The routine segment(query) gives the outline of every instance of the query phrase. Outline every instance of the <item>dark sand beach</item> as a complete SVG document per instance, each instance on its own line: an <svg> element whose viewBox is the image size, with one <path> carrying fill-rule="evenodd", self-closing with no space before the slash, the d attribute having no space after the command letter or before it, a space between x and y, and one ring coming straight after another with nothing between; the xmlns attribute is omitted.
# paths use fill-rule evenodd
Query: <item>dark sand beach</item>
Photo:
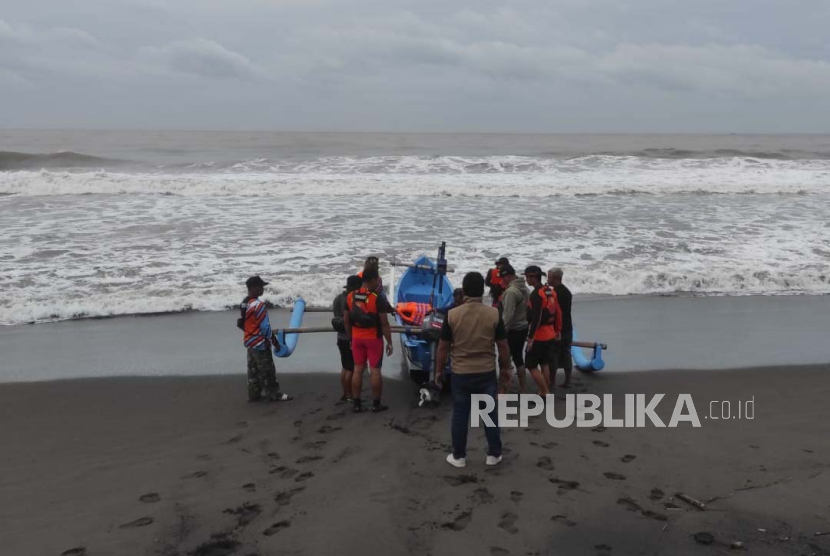
<svg viewBox="0 0 830 556"><path fill-rule="evenodd" d="M379 554L724 554L738 541L748 554L830 554L830 530L830 430L826 402L830 389L830 367L815 366L713 371L679 371L578 375L575 392L616 393L615 405L624 403L622 393L667 394L657 413L668 420L678 393L691 393L703 427L621 429L553 428L536 418L529 428L504 430L505 460L498 468L485 468L483 433L472 430L467 469L457 470L444 463L449 437L449 406L425 410L414 407L413 385L404 381L386 380L386 397L392 409L384 414L354 415L335 403L339 395L334 374L281 374L283 386L297 397L288 404L249 404L244 401L244 376L105 378L0 385L0 441L4 447L0 468L2 554L172 555ZM708 420L710 401L730 401L733 408L754 397L755 419ZM707 504L704 512L675 496L679 491ZM714 543L705 547L693 538L697 532L710 533Z"/></svg>

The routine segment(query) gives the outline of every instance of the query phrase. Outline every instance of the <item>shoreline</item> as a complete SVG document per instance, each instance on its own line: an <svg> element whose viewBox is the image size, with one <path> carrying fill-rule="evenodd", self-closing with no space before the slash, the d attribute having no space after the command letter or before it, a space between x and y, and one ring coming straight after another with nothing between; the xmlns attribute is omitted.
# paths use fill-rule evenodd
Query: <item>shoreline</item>
<svg viewBox="0 0 830 556"><path fill-rule="evenodd" d="M830 309L830 296L812 297L637 297L574 302L574 320L579 340L607 343L606 368L598 374L669 369L723 369L768 366L814 365L830 362L830 344L823 338ZM28 326L0 327L0 383L38 381L66 378L116 376L221 375L245 373L245 353L236 324L237 311L193 312L154 316L93 319ZM275 360L278 372L339 372L339 359L334 334L305 334L291 358ZM395 338L395 354L385 363L385 376L400 377L400 343ZM329 326L329 313L307 313L303 326ZM287 325L290 313L286 310L272 310L270 319L274 328Z"/></svg>
<svg viewBox="0 0 830 556"><path fill-rule="evenodd" d="M366 552L452 554L701 554L693 535L705 531L715 538L710 550L722 551L739 541L750 554L830 554L830 535L813 535L830 529L828 423L822 416L830 386L830 366L729 370L575 375L574 393L613 394L615 415L621 415L624 393L667 394L656 413L670 416L675 394L690 393L701 415L712 400L755 400L754 420L703 420L701 429L682 422L676 429L552 428L536 419L525 429L502 429L506 457L498 468L485 468L482 431L471 429L467 469L457 470L446 465L450 410L448 399L435 409L415 408L415 385L395 380L384 381L387 413L355 415L335 402L339 394L337 377L326 373L278 374L294 402L246 404L244 376L157 377L118 377L0 385L0 439L11 451L0 463L4 549L15 554L57 554L83 547L87 555L122 554L177 556L211 554L242 556L249 554L360 554ZM675 495L681 492L708 505L702 512Z"/></svg>
<svg viewBox="0 0 830 556"><path fill-rule="evenodd" d="M690 299L719 298L777 298L830 297L830 292L820 293L798 291L761 293L751 292L744 294L733 292L697 292L684 291L679 292L613 295L614 294L574 294L574 300L581 303L621 301L643 298ZM235 306L227 306L221 309L202 309L184 308L177 310L111 314L99 315L81 315L55 319L23 322L0 322L0 330L4 327L29 326L48 324L54 324L125 318L148 317L160 317L196 313L222 313L236 310ZM329 312L331 307L320 305L307 305L307 312ZM279 306L266 301L269 311L290 311L294 308L290 306Z"/></svg>

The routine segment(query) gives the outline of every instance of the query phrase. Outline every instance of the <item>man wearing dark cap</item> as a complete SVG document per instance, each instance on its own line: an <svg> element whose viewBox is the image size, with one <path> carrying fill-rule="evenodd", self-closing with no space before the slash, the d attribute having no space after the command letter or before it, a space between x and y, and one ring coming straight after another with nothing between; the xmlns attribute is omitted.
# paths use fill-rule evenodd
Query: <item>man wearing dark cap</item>
<svg viewBox="0 0 830 556"><path fill-rule="evenodd" d="M528 333L527 307L529 298L529 294L524 277L518 276L511 264L503 265L500 272L502 281L506 288L502 296L502 316L507 333L507 339L511 357L516 370L519 383L520 393L524 393L526 386L526 372L524 358L525 344ZM509 385L510 374L501 374L508 381L500 383L500 392L506 392Z"/></svg>
<svg viewBox="0 0 830 556"><path fill-rule="evenodd" d="M354 361L351 342L345 327L344 316L346 309L347 295L352 292L359 290L362 284L362 279L357 275L353 275L348 277L344 291L335 298L333 304L333 315L332 323L333 327L337 332L337 345L340 353L341 369L341 380L342 394L340 400L341 403L351 400L351 386L354 368Z"/></svg>
<svg viewBox="0 0 830 556"><path fill-rule="evenodd" d="M510 264L508 259L505 257L500 257L495 263L495 268L489 270L486 275L485 280L485 286L490 288L489 292L492 300L492 307L498 307L500 300L500 298L506 286L502 282L500 274L500 271L502 267Z"/></svg>
<svg viewBox="0 0 830 556"><path fill-rule="evenodd" d="M550 385L550 358L553 341L557 338L562 327L562 318L555 292L543 283L543 273L540 267L533 265L526 268L524 274L527 282L531 289L528 305L528 338L526 350L526 366L538 387L540 395L545 396L549 393Z"/></svg>
<svg viewBox="0 0 830 556"><path fill-rule="evenodd" d="M248 401L253 402L259 401L264 398L269 401L288 401L292 398L281 391L275 375L275 367L271 351L272 333L265 302L260 299L264 292L264 286L269 284L258 276L252 276L246 282L248 294L240 306L241 316L239 324L244 332L244 337L243 341L247 351Z"/></svg>

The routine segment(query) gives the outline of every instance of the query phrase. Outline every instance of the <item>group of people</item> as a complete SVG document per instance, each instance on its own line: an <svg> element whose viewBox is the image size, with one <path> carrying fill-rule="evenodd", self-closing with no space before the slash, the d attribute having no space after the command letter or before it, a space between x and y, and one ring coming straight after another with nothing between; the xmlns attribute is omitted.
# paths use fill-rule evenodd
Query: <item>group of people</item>
<svg viewBox="0 0 830 556"><path fill-rule="evenodd" d="M571 293L562 282L563 270L553 267L545 274L539 266L530 265L519 276L507 258L502 257L485 276L477 272L466 273L449 306L433 309L445 313L435 364L435 382L441 385L447 361L452 361L452 451L446 460L455 467L466 467L466 446L472 394L486 394L494 397L508 390L515 365L520 392L525 393L527 371L531 375L541 395L547 395L554 386L557 368L565 369L564 387L569 387L572 369L570 350L573 334L571 315ZM369 257L361 272L348 278L343 292L332 303L332 327L336 331L341 363L341 402L351 402L356 413L365 411L361 396L364 370L369 367L372 399L371 411L377 413L389 408L381 402L383 388L381 372L384 354L390 357L394 351L388 317L396 311L384 295L376 257ZM258 275L247 279L248 294L240 306L239 328L244 331L244 344L248 352L248 400L291 401L291 397L280 389L270 348L277 343L271 329L266 306L260 298L267 284ZM498 426L485 426L488 445L486 465L496 465L501 461L502 451ZM486 285L490 287L492 304L483 303Z"/></svg>
<svg viewBox="0 0 830 556"><path fill-rule="evenodd" d="M572 372L571 346L573 339L572 308L572 293L563 283L563 270L557 267L551 268L545 274L539 266L533 265L527 267L519 276L506 257L501 257L487 274L485 285L489 286L493 306L499 309L506 327L508 344L512 361L516 369L521 394L526 391L526 373L530 373L541 395L547 395L554 386L556 372L561 367L566 375L562 387L569 388ZM501 392L505 391L508 384L502 384Z"/></svg>

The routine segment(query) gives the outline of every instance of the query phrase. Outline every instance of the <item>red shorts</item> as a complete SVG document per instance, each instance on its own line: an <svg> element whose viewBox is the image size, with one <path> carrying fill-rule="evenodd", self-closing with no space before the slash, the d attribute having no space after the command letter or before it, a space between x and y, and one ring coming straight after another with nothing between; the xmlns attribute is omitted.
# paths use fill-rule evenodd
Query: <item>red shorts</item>
<svg viewBox="0 0 830 556"><path fill-rule="evenodd" d="M352 347L355 367L364 367L368 360L369 368L380 369L382 365L384 345L382 338L366 339L352 338Z"/></svg>

